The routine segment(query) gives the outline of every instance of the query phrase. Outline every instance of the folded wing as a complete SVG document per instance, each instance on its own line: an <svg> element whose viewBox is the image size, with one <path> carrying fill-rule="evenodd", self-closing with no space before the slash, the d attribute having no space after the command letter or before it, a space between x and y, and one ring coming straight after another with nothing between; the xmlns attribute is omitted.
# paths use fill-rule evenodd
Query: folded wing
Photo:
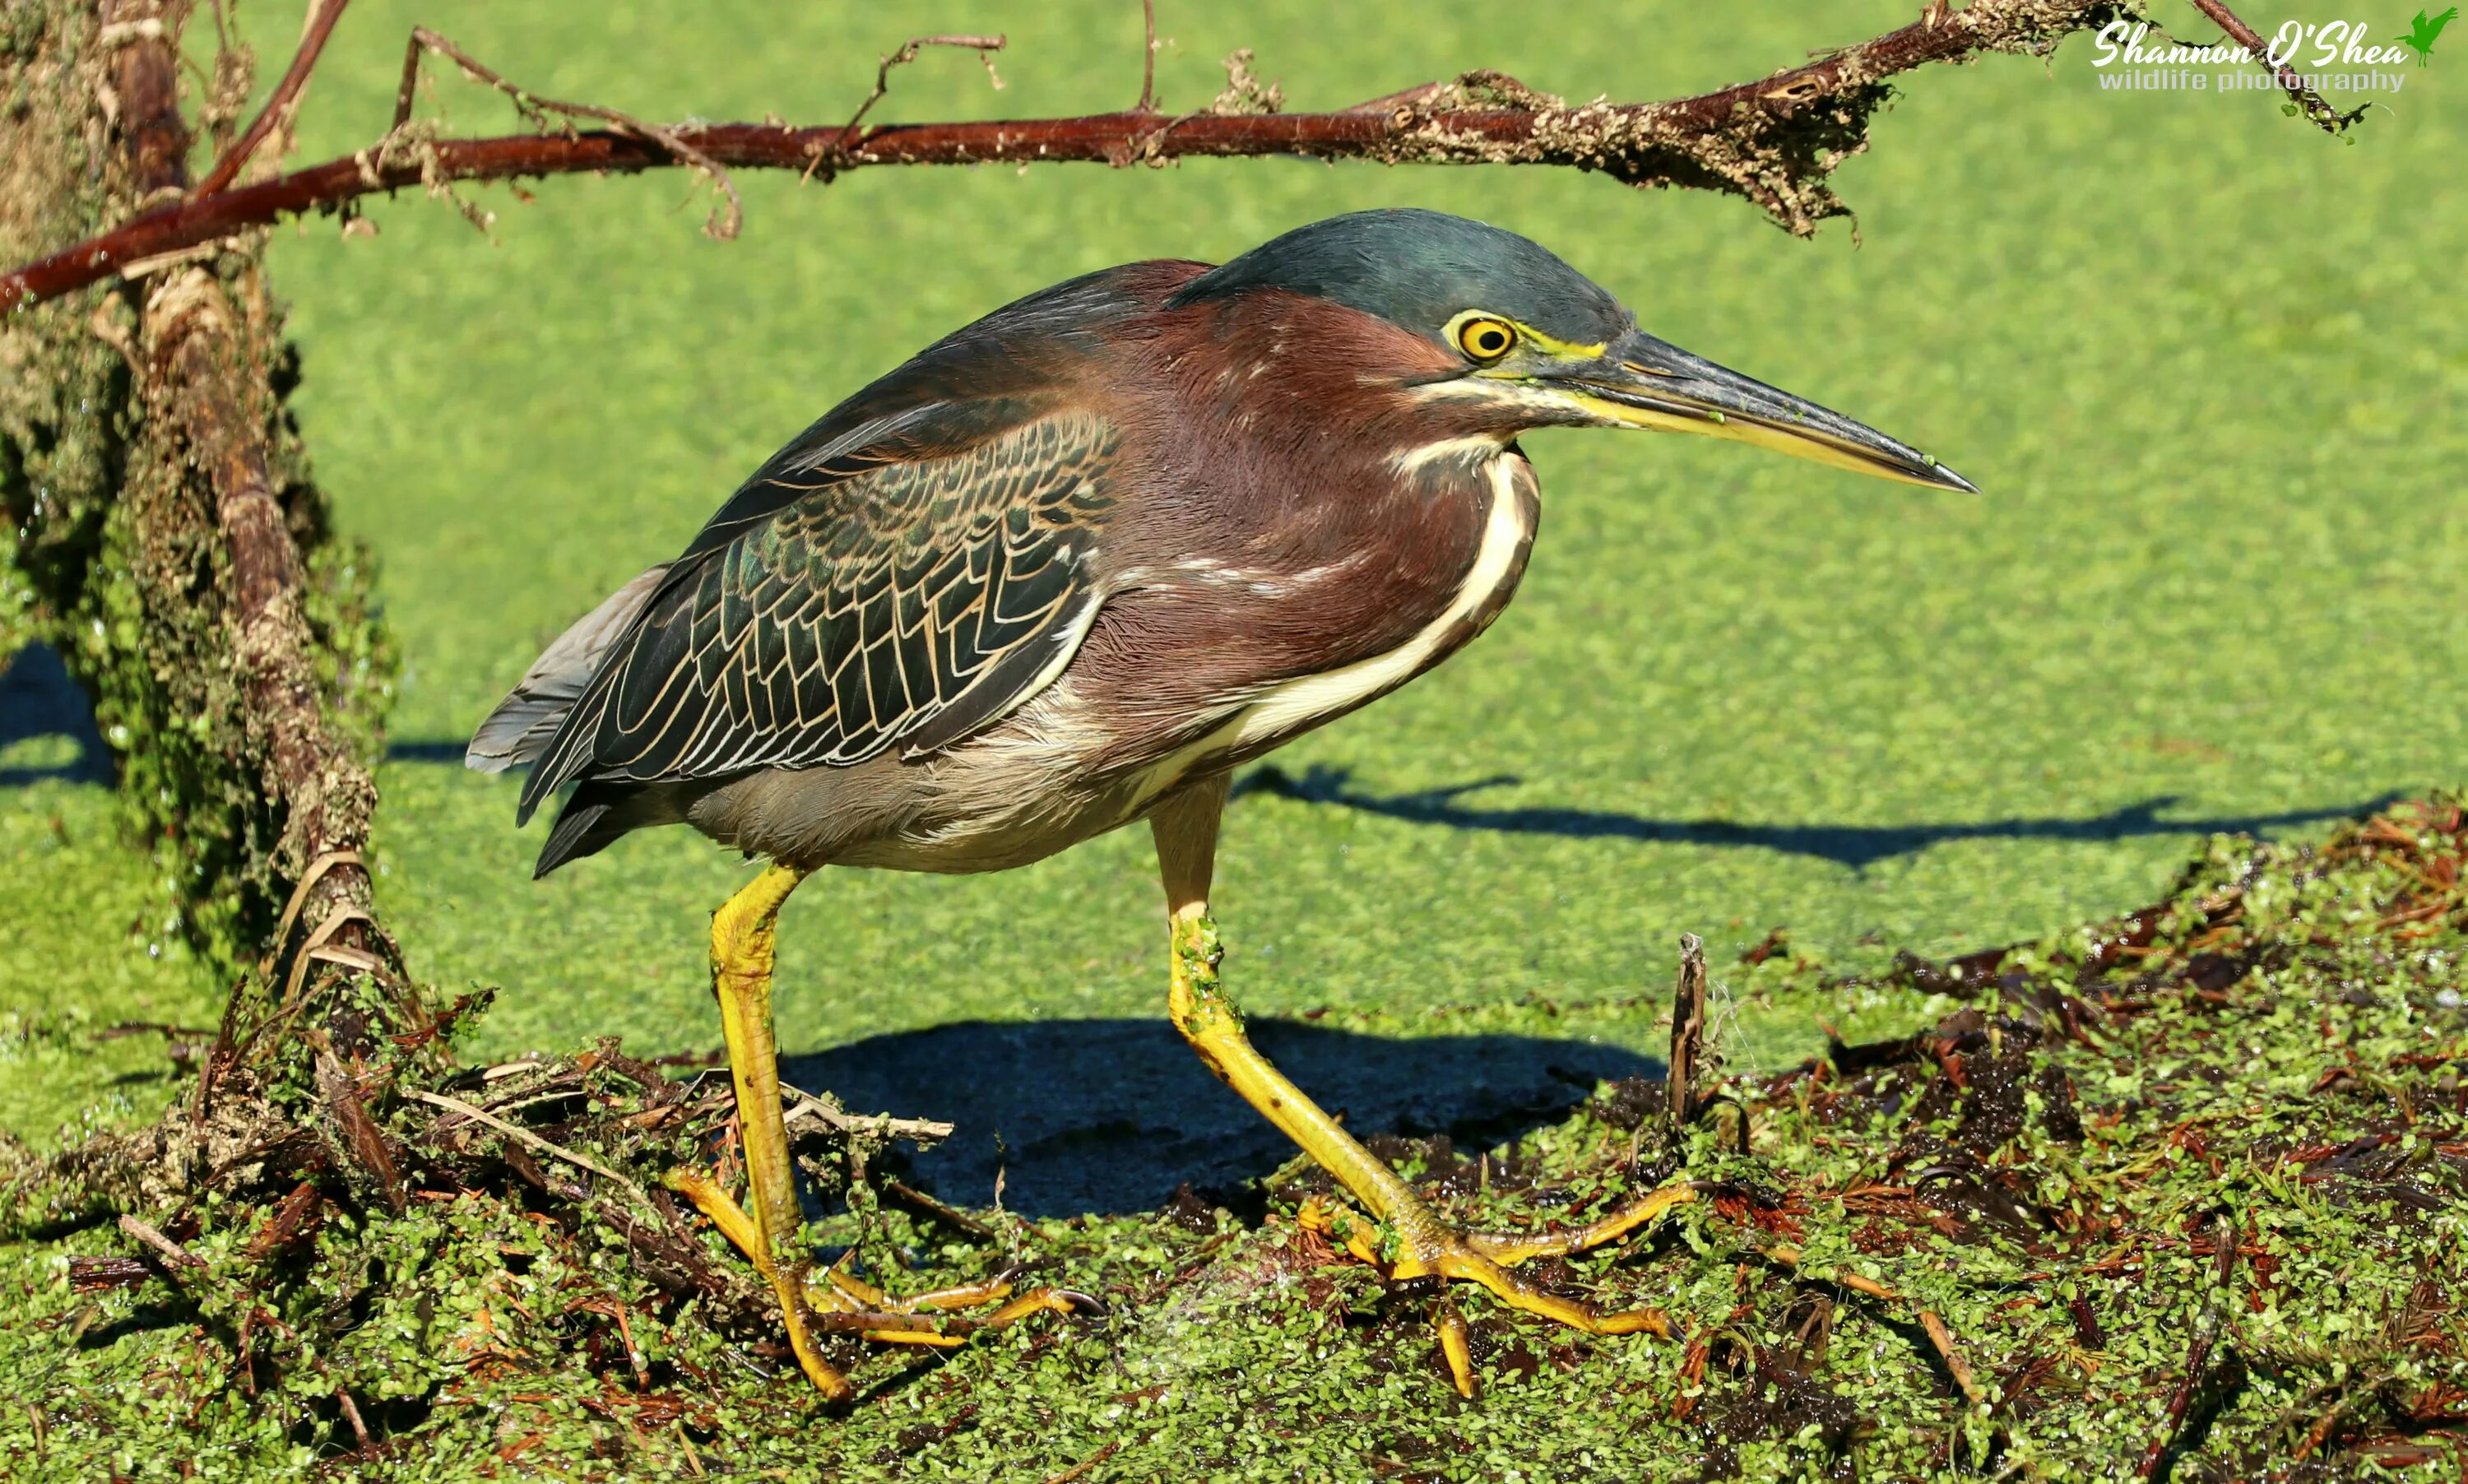
<svg viewBox="0 0 2468 1484"><path fill-rule="evenodd" d="M1106 419L1082 410L1009 401L909 412L881 440L840 440L824 459L775 459L760 476L763 513L706 535L656 579L619 596L638 605L620 635L607 637L607 605L552 649L475 739L512 761L537 752L521 802L524 818L561 784L582 778L643 783L727 777L756 768L853 765L898 745L912 755L931 751L991 724L1057 675L1085 633L1101 599L1091 562L1112 503L1108 485L1120 440ZM589 679L573 684L574 666L542 675L561 650L589 658Z"/></svg>

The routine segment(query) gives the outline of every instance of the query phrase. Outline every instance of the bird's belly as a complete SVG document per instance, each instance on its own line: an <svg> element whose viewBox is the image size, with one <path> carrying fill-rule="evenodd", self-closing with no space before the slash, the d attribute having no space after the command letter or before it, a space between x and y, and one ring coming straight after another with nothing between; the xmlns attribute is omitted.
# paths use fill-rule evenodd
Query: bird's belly
<svg viewBox="0 0 2468 1484"><path fill-rule="evenodd" d="M1139 778L1105 770L1098 763L1116 739L1098 725L1084 696L1066 675L996 728L922 765L905 765L914 800L899 827L839 846L831 856L838 864L958 875L1005 870L1026 865L1139 818L1147 803L1138 794Z"/></svg>

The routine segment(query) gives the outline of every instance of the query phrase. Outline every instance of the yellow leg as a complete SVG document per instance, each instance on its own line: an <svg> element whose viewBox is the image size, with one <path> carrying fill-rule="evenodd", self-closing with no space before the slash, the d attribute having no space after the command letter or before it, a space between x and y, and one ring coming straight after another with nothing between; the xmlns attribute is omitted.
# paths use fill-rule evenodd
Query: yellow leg
<svg viewBox="0 0 2468 1484"><path fill-rule="evenodd" d="M1187 790L1160 806L1151 818L1168 899L1173 961L1168 1010L1172 1020L1209 1069L1328 1171L1373 1214L1377 1226L1368 1231L1322 1206L1306 1207L1305 1219L1398 1281L1428 1276L1476 1282L1509 1307L1593 1334L1672 1333L1665 1316L1651 1308L1611 1313L1538 1289L1501 1266L1530 1257L1577 1251L1619 1237L1695 1197L1685 1186L1659 1191L1578 1231L1529 1238L1455 1232L1441 1221L1396 1173L1356 1140L1253 1047L1218 974L1223 952L1206 903L1226 782L1222 778ZM1472 1396L1475 1385L1463 1320L1444 1300L1434 1314L1443 1356L1460 1393Z"/></svg>
<svg viewBox="0 0 2468 1484"><path fill-rule="evenodd" d="M809 1307L822 1315L822 1327L887 1343L957 1346L975 1329L999 1326L1038 1313L1099 1307L1091 1297L1042 1288L1012 1298L1012 1284L997 1280L896 1301L835 1267L820 1278L809 1277L810 1259L792 1244L801 1224L786 1134L770 1004L777 912L806 873L774 863L714 914L712 947L713 983L720 1010L749 1185L749 1204L742 1209L714 1181L695 1171L673 1171L668 1183L688 1198L756 1266L779 1300L791 1347L806 1377L828 1398L842 1401L854 1393L850 1382L816 1350ZM996 1302L1011 1299L983 1319L939 1324L915 1313Z"/></svg>
<svg viewBox="0 0 2468 1484"><path fill-rule="evenodd" d="M801 1223L785 1130L770 1001L777 912L805 873L774 863L714 914L711 955L713 985L720 1011L749 1184L748 1207L733 1221L715 1207L727 1199L705 1181L699 1193L690 1184L679 1185L753 1261L774 1290L794 1355L810 1381L828 1398L841 1401L854 1393L849 1381L816 1351L802 1300L804 1255L791 1245Z"/></svg>

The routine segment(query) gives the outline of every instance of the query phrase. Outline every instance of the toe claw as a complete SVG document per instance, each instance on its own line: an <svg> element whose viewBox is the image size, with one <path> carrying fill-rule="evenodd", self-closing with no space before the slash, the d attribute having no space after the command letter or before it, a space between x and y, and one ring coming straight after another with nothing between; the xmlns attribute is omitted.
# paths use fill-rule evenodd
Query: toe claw
<svg viewBox="0 0 2468 1484"><path fill-rule="evenodd" d="M1055 1297L1065 1302L1071 1312L1087 1313L1099 1317L1110 1316L1111 1312L1108 1306L1099 1298L1082 1291L1063 1289L1056 1289L1050 1290Z"/></svg>

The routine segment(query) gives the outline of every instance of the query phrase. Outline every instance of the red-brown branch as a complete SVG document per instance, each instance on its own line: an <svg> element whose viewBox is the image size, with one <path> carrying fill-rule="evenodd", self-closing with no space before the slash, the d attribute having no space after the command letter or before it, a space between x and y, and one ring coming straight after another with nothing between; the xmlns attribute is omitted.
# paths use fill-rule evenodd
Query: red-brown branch
<svg viewBox="0 0 2468 1484"><path fill-rule="evenodd" d="M1979 0L1958 11L1931 7L1916 23L1798 67L1685 100L1565 107L1495 74L1472 74L1335 113L1169 115L1136 110L1074 118L878 126L850 136L843 126L732 124L651 131L642 128L429 141L394 134L372 148L264 182L169 204L0 278L0 313L84 286L136 263L311 210L337 211L361 196L403 187L585 172L634 171L675 165L789 169L826 175L872 166L1088 162L1118 167L1184 158L1284 155L1392 163L1546 165L1598 171L1631 185L1704 187L1744 195L1799 236L1844 209L1824 183L1835 164L1864 147L1866 118L1887 95L1885 79L1931 62L1958 60L1989 50L2045 55L2068 34L2107 22L2116 10L2103 0Z"/></svg>
<svg viewBox="0 0 2468 1484"><path fill-rule="evenodd" d="M408 126L419 76L419 61L425 52L443 56L462 69L466 75L509 96L523 115L545 126L550 118L584 119L606 124L614 134L654 145L676 162L704 171L723 194L726 203L706 221L706 234L721 240L734 240L742 222L742 200L723 169L682 135L687 131L646 122L606 106L553 100L513 83L475 59L444 35L418 26L410 34L392 128L373 153L387 153L387 142L399 139ZM883 58L883 73L913 56L917 47L942 38L930 38L909 44L906 57ZM879 79L877 98L884 86Z"/></svg>
<svg viewBox="0 0 2468 1484"><path fill-rule="evenodd" d="M2269 59L2269 46L2263 37L2221 0L2190 0L2190 3L2272 71L2281 88L2312 123L2331 133L2340 133L2364 111L2344 115L2317 94L2292 67L2273 64Z"/></svg>
<svg viewBox="0 0 2468 1484"><path fill-rule="evenodd" d="M212 196L229 185L268 135L286 121L315 63L349 0L322 0L311 14L296 55L263 107L236 143L214 167L192 194L199 197Z"/></svg>

